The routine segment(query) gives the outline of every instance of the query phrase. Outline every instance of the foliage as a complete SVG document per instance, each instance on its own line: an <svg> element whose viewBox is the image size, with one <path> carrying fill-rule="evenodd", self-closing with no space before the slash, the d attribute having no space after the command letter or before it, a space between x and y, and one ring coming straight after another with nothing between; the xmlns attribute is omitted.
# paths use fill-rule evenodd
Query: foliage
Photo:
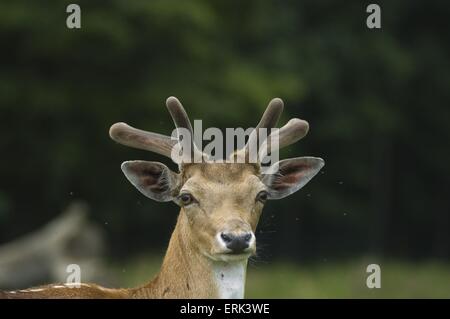
<svg viewBox="0 0 450 319"><path fill-rule="evenodd" d="M372 257L361 259L351 259L346 261L334 260L321 261L310 264L301 265L280 261L266 264L258 263L250 264L247 271L246 290L246 298L450 298L450 290L448 283L450 279L450 269L448 264L433 261L424 263L407 263L395 260L381 260ZM137 258L125 263L119 263L113 266L115 277L119 279L119 285L126 287L136 287L151 279L156 274L162 258L145 258ZM381 268L381 288L368 289L366 285L367 274L366 267L373 262L379 263Z"/></svg>
<svg viewBox="0 0 450 319"><path fill-rule="evenodd" d="M176 205L156 203L144 198L128 184L118 168L122 161L132 159L165 160L158 156L116 145L108 137L108 128L113 122L124 121L137 127L168 134L173 128L163 102L168 95L177 95L194 118L202 118L207 126L229 127L254 125L270 98L278 96L286 101L285 120L293 116L308 119L312 130L305 140L283 152L284 156L314 155L323 157L327 163L324 172L299 193L283 201L269 203L260 229L262 242L270 256L298 259L353 256L364 252L413 258L450 258L448 187L450 180L448 142L450 135L449 83L450 78L447 19L450 7L445 1L418 1L382 2L382 30L370 30L365 27L365 3L358 1L342 3L327 1L163 1L117 0L106 2L79 0L82 11L82 30L70 30L65 27L67 1L32 1L17 0L0 2L0 37L3 55L0 77L0 148L2 152L0 170L0 242L11 240L48 222L75 198L85 199L92 207L92 216L107 230L114 258L134 252L162 251L176 219Z"/></svg>

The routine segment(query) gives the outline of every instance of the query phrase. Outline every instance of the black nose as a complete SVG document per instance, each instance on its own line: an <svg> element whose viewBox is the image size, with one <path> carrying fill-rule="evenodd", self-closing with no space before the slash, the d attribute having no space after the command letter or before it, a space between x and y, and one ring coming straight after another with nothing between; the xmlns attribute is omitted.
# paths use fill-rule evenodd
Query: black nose
<svg viewBox="0 0 450 319"><path fill-rule="evenodd" d="M224 242L225 243L227 248L231 250L235 254L243 252L245 249L249 247L249 244L252 237L252 233L246 233L237 235L229 233L221 233L221 237Z"/></svg>

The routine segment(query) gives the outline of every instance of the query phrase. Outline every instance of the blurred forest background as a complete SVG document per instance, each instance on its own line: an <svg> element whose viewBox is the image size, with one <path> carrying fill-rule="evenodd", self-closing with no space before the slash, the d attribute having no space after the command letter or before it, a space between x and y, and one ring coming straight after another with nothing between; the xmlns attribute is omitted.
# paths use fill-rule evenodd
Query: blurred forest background
<svg viewBox="0 0 450 319"><path fill-rule="evenodd" d="M383 288L373 296L450 296L450 179L449 124L450 114L449 3L445 1L376 1L382 9L382 29L373 30L366 28L366 1L170 1L154 0L76 1L82 8L82 29L66 28L66 6L74 1L0 1L0 36L2 51L0 78L0 244L6 244L42 227L55 218L74 200L83 200L90 208L89 217L106 237L106 265L117 272L123 285L141 283L154 275L149 269L157 268L176 220L178 208L174 203L157 203L143 197L125 178L119 169L122 161L134 159L159 160L175 169L173 163L157 155L124 147L111 141L107 132L111 124L122 121L143 129L170 135L173 125L163 102L169 95L180 98L192 119L204 119L204 127L255 127L270 98L281 97L285 102L284 122L291 117L307 119L311 128L307 137L281 153L281 158L306 155L323 157L327 163L324 170L299 192L281 201L268 202L257 235L261 250L249 270L249 297L307 297L372 296L365 286L366 264L377 262L386 273L384 287L395 286L396 292L383 294ZM350 286L345 274L355 282Z"/></svg>

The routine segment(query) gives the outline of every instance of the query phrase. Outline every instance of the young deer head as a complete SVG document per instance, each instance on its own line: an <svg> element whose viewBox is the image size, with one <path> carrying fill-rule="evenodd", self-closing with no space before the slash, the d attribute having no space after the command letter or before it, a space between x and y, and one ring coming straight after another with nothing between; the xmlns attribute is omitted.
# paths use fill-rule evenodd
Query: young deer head
<svg viewBox="0 0 450 319"><path fill-rule="evenodd" d="M180 215L187 221L186 236L193 248L211 260L228 262L246 259L256 251L255 231L264 205L267 200L278 199L288 196L303 187L324 165L323 159L312 157L302 157L284 160L275 164L277 168L274 174L262 175L260 163L209 163L207 154L201 154L204 159L202 163L179 163L179 172L174 172L162 163L142 161L127 161L122 164L122 170L129 181L145 196L158 201L172 201L181 207ZM178 141L168 137L135 129L123 123L117 123L111 127L110 134L114 140L125 145L155 152L170 157L172 148ZM278 132L280 148L291 144L305 136L308 130L308 123L298 119L292 119ZM183 106L175 97L169 97L166 104L177 128L187 129L193 136L192 127ZM273 98L256 129L275 127L283 108L283 101ZM252 134L246 147L230 155L237 158L237 153L248 152L249 145L258 135ZM191 144L192 152L199 152L195 144Z"/></svg>
<svg viewBox="0 0 450 319"><path fill-rule="evenodd" d="M24 291L20 296L57 297L150 298L242 298L244 294L245 276L247 259L256 251L255 231L264 205L267 200L281 199L299 190L324 166L324 160L313 157L301 157L283 160L276 163L267 171L271 174L263 174L261 163L250 161L251 147L255 141L270 154L272 144L262 140L259 131L275 127L283 108L283 101L274 98L269 104L259 123L250 135L247 144L230 155L231 160L219 163L210 161L208 154L201 153L192 139L174 138L133 128L124 123L115 123L110 130L110 136L119 143L136 148L150 151L170 157L175 147L191 150L188 155L200 157L201 161L197 163L186 161L184 155L178 164L179 172L174 172L162 163L145 161L127 161L120 166L128 180L144 195L154 200L163 202L172 201L182 208L159 274L147 285L132 289L108 289L95 285L84 284L80 289L56 289L64 286L48 286ZM294 118L275 133L280 148L294 143L305 136L308 130L308 122ZM193 135L193 129L184 108L176 98L169 97L166 104L179 133L183 129ZM236 164L235 159L244 159Z"/></svg>
<svg viewBox="0 0 450 319"><path fill-rule="evenodd" d="M181 207L177 225L168 250L174 246L174 236L182 239L182 246L195 254L202 256L210 265L244 263L256 250L255 231L264 205L267 200L281 199L295 192L305 185L324 166L323 159L312 157L301 157L283 160L275 164L270 174L262 174L260 163L239 162L228 162L214 163L208 160L208 154L200 154L203 161L199 163L179 162L179 172L172 171L162 163L142 161L130 161L122 163L122 170L129 181L145 196L158 201L172 201ZM111 127L110 136L117 142L129 146L158 153L170 157L174 146L178 143L191 143L187 149L192 149L192 155L200 153L192 139L180 141L171 137L135 129L123 123L117 123ZM260 129L270 129L275 127L283 109L283 102L277 98L271 101L257 126L250 136L245 147L236 151L230 155L231 159L242 156L248 160L250 147L258 138ZM308 122L293 118L277 132L278 144L280 148L294 143L305 136L308 131ZM169 97L166 104L177 129L185 129L193 135L192 127L186 112L180 102L174 97ZM212 293L212 296L241 296L243 292L236 294ZM264 145L270 153L270 145L259 140L257 145Z"/></svg>

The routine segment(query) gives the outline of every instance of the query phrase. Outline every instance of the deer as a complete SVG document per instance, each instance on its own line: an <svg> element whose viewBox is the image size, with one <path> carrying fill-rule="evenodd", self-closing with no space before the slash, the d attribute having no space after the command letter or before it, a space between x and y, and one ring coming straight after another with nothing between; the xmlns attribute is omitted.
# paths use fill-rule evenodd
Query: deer
<svg viewBox="0 0 450 319"><path fill-rule="evenodd" d="M159 202L173 202L181 208L159 272L150 282L139 287L114 289L102 287L98 285L81 283L75 289L74 284L56 284L15 291L0 292L0 297L7 298L196 298L244 298L248 259L256 253L256 243L255 232L266 201L282 199L301 189L324 167L324 160L317 157L297 157L278 161L271 174L261 174L261 163L248 161L249 145L257 139L259 129L275 128L284 107L283 100L274 97L269 103L259 122L250 135L245 146L232 152L231 157L243 156L244 161L212 162L205 160L195 163L182 160L178 164L178 171L171 170L164 163L140 160L126 161L121 164L121 169L128 180L142 195ZM126 146L156 153L171 158L174 147L182 143L180 139L138 129L121 122L111 126L109 134L114 141ZM303 138L309 130L309 123L297 118L293 118L277 131L278 144L279 148L288 146ZM169 97L165 103L177 129L184 129L192 133L192 125L184 108L177 98ZM183 139L184 143L190 143L192 154L200 151L193 140Z"/></svg>

